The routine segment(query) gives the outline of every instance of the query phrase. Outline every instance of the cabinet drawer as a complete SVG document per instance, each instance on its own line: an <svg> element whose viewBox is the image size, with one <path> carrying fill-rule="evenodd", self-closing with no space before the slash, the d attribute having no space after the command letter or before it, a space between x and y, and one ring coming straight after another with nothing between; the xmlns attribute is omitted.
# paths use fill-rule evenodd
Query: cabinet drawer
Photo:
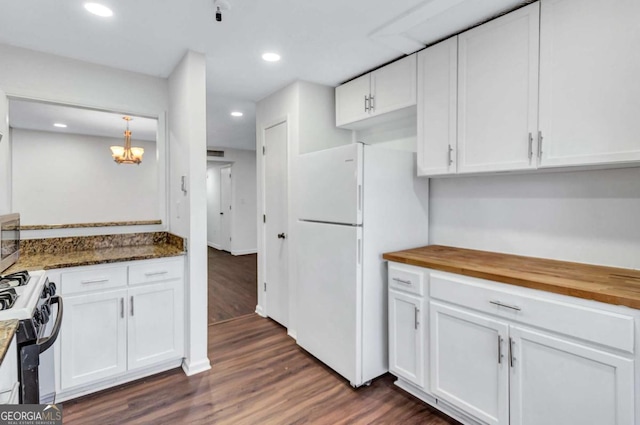
<svg viewBox="0 0 640 425"><path fill-rule="evenodd" d="M408 265L393 263L389 263L389 274L388 279L389 283L389 287L395 289L419 295L424 295L424 283L426 271L425 269Z"/></svg>
<svg viewBox="0 0 640 425"><path fill-rule="evenodd" d="M184 271L184 263L182 258L177 259L156 261L142 263L129 266L129 284L132 285L157 282L183 278Z"/></svg>
<svg viewBox="0 0 640 425"><path fill-rule="evenodd" d="M630 353L634 353L634 320L633 316L586 305L595 303L568 297L474 278L441 272L430 272L430 296L435 298L490 314L602 345L618 349Z"/></svg>
<svg viewBox="0 0 640 425"><path fill-rule="evenodd" d="M127 282L127 269L123 266L118 267L90 268L89 269L62 273L60 277L61 287L61 293L65 295L73 293L87 292L99 290L101 291L121 287L126 286Z"/></svg>

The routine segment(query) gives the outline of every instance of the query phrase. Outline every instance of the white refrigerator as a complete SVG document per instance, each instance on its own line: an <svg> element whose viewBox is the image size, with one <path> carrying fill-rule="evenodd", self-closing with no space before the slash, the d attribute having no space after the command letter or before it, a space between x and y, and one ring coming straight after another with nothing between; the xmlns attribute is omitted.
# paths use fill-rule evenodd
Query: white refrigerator
<svg viewBox="0 0 640 425"><path fill-rule="evenodd" d="M388 371L387 278L387 267L381 256L385 252L428 245L428 179L416 177L416 161L414 153L355 143L335 148L306 154L299 156L298 207L298 235L297 342L300 346L348 380L353 387L361 386Z"/></svg>

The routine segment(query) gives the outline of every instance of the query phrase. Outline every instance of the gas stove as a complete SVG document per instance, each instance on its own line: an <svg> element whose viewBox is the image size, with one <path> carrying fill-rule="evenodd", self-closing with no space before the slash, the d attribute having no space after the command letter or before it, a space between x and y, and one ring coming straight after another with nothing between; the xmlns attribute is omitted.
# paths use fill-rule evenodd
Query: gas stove
<svg viewBox="0 0 640 425"><path fill-rule="evenodd" d="M3 276L0 276L0 320L7 320L14 319L23 320L32 318L40 315L42 300L47 299L55 294L55 285L48 282L44 271L36 271L28 272L25 271Z"/></svg>

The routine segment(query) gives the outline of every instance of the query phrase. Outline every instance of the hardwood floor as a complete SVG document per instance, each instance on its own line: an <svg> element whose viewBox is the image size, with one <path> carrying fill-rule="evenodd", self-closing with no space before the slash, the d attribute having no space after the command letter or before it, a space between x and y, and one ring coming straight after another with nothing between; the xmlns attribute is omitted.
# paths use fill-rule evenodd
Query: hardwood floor
<svg viewBox="0 0 640 425"><path fill-rule="evenodd" d="M209 326L209 355L212 362L212 370L189 378L179 369L65 403L64 408L64 424L231 424L235 425L326 424L404 424L444 425L457 423L393 386L394 377L387 375L374 381L371 386L355 390L342 378L297 346L282 327L270 320L253 314L222 323Z"/></svg>
<svg viewBox="0 0 640 425"><path fill-rule="evenodd" d="M253 254L238 256L234 256L227 252L208 247L208 317L209 323L215 323L255 312L257 301L257 255Z"/></svg>

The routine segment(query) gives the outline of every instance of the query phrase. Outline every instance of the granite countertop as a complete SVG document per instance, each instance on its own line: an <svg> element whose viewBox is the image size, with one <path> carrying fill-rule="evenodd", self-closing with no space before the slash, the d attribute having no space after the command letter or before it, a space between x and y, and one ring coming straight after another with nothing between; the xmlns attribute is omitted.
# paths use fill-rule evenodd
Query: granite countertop
<svg viewBox="0 0 640 425"><path fill-rule="evenodd" d="M384 254L383 258L390 261L412 265L484 279L607 303L640 309L640 270L616 268L505 254L435 245Z"/></svg>
<svg viewBox="0 0 640 425"><path fill-rule="evenodd" d="M173 244L163 244L132 246L121 246L109 248L104 248L48 253L32 253L22 254L18 262L4 272L6 274L22 270L43 270L101 264L149 259L185 255L184 251Z"/></svg>
<svg viewBox="0 0 640 425"><path fill-rule="evenodd" d="M18 326L18 320L7 320L3 321L0 321L0 365L4 359L6 353L12 341Z"/></svg>

